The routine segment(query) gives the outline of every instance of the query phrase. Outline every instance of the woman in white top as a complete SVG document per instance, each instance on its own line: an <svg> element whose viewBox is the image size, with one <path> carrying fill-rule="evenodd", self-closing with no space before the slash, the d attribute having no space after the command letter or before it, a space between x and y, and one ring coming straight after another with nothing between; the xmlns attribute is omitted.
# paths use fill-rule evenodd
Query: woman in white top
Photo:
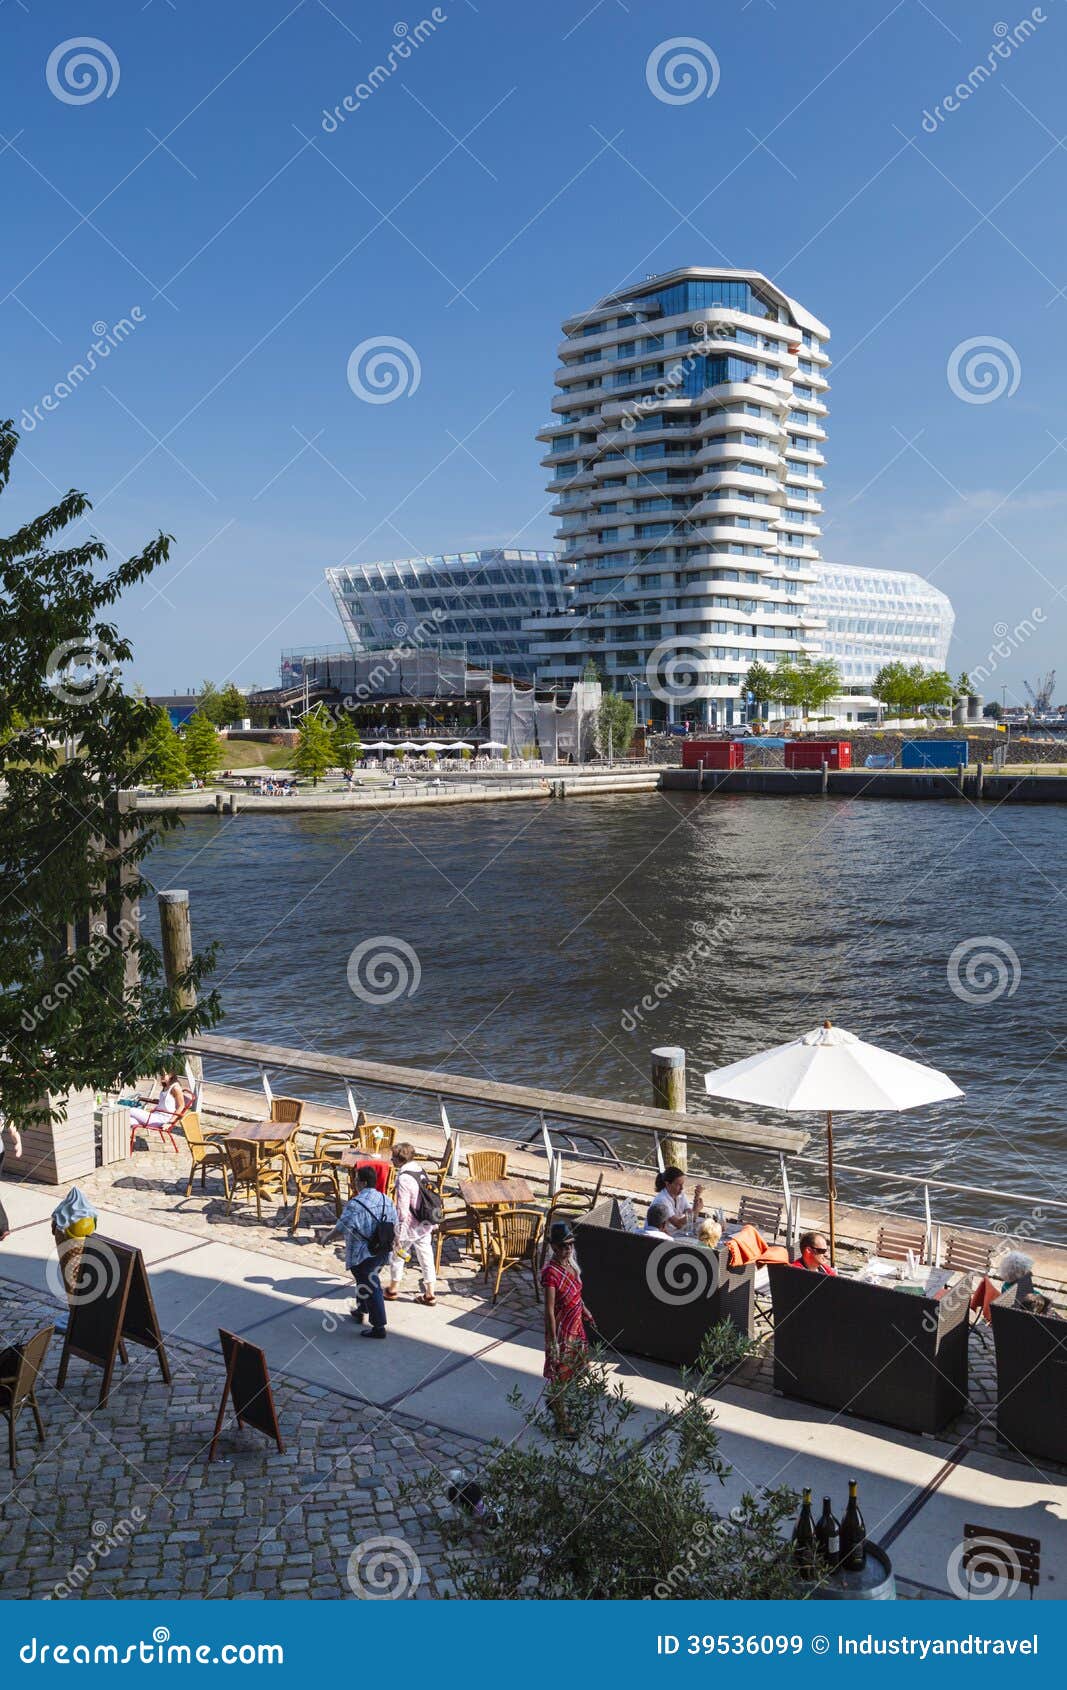
<svg viewBox="0 0 1067 1690"><path fill-rule="evenodd" d="M395 1146L392 1153L392 1162L397 1171L395 1193L395 1200L398 1219L394 1248L390 1264L391 1285L384 1295L387 1300L397 1300L401 1290L405 1266L410 1255L414 1255L422 1275L423 1292L414 1300L432 1307L436 1300L436 1273L432 1238L433 1224L418 1218L421 1195L420 1176L424 1174L423 1166L417 1161L414 1146L405 1142Z"/></svg>
<svg viewBox="0 0 1067 1690"><path fill-rule="evenodd" d="M669 1211L663 1223L670 1234L684 1233L688 1230L691 1216L698 1217L703 1213L703 1187L699 1184L694 1187L692 1203L685 1189L685 1177L682 1170L672 1165L660 1172L655 1179L657 1196L653 1201L653 1205L669 1203Z"/></svg>
<svg viewBox="0 0 1067 1690"><path fill-rule="evenodd" d="M131 1138L137 1128L147 1128L169 1136L180 1112L185 1108L186 1094L178 1077L165 1068L159 1072L160 1089L156 1099L149 1103L142 1101L142 1106L130 1110Z"/></svg>

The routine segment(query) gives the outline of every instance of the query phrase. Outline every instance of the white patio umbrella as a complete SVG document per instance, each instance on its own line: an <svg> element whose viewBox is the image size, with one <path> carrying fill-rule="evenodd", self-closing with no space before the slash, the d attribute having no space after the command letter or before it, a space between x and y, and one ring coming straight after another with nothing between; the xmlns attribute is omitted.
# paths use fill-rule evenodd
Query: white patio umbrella
<svg viewBox="0 0 1067 1690"><path fill-rule="evenodd" d="M364 749L369 752L381 752L390 751L396 748L392 742L384 741L371 741L366 744Z"/></svg>
<svg viewBox="0 0 1067 1690"><path fill-rule="evenodd" d="M411 740L397 743L394 749L405 752L419 750L420 746Z"/></svg>
<svg viewBox="0 0 1067 1690"><path fill-rule="evenodd" d="M491 741L482 742L479 747L480 751L503 750L508 748L504 742Z"/></svg>
<svg viewBox="0 0 1067 1690"><path fill-rule="evenodd" d="M473 749L471 743L457 740L444 747L451 752L458 752Z"/></svg>
<svg viewBox="0 0 1067 1690"><path fill-rule="evenodd" d="M442 742L432 742L425 742L418 748L425 752L442 752L451 748Z"/></svg>
<svg viewBox="0 0 1067 1690"><path fill-rule="evenodd" d="M944 1073L866 1042L828 1022L807 1034L707 1074L704 1085L711 1096L791 1111L816 1110L826 1113L827 1139L827 1186L831 1263L835 1261L835 1187L833 1163L833 1113L843 1111L898 1111L963 1096L963 1092Z"/></svg>

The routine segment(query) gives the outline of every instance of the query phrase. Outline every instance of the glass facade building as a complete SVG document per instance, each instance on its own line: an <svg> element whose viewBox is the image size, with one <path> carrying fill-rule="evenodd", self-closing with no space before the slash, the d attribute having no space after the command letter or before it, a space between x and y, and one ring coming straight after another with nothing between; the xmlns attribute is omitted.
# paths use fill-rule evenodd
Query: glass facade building
<svg viewBox="0 0 1067 1690"><path fill-rule="evenodd" d="M524 619L560 614L568 602L567 581L572 572L570 563L553 552L497 549L346 565L326 569L326 577L353 654L387 651L399 645L417 644L464 652L470 665L532 680L534 667L530 635L523 630Z"/></svg>
<svg viewBox="0 0 1067 1690"><path fill-rule="evenodd" d="M741 679L754 659L768 664L818 646L819 625L808 598L819 554L828 328L760 273L702 268L677 269L602 299L590 309L564 323L552 420L541 432L563 559L574 568L573 614L543 618L531 626L540 679L560 685L579 677L589 659L621 692L647 685L651 715L691 717L720 727L744 720Z"/></svg>
<svg viewBox="0 0 1067 1690"><path fill-rule="evenodd" d="M815 579L809 590L809 604L823 624L818 637L819 653L838 662L844 688L850 693L868 695L877 672L887 662L921 663L925 669L946 669L955 615L949 597L915 573L820 562L813 566Z"/></svg>

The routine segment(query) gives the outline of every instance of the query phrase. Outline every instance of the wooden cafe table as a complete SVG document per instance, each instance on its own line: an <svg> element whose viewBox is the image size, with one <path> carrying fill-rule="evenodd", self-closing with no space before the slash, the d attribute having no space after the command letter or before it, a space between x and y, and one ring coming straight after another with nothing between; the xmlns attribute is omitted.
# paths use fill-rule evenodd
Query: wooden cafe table
<svg viewBox="0 0 1067 1690"><path fill-rule="evenodd" d="M251 1123L240 1123L227 1134L229 1140L252 1144L285 1146L300 1129L300 1123L288 1123L263 1120Z"/></svg>
<svg viewBox="0 0 1067 1690"><path fill-rule="evenodd" d="M534 1203L534 1193L525 1179L515 1177L495 1180L463 1180L459 1182L460 1195L471 1208L491 1208L528 1205Z"/></svg>

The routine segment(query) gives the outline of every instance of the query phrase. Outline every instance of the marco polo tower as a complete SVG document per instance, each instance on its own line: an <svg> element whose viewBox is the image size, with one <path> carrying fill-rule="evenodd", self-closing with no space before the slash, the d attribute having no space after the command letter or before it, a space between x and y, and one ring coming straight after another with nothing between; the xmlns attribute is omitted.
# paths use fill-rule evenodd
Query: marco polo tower
<svg viewBox="0 0 1067 1690"><path fill-rule="evenodd" d="M634 696L641 715L689 717L723 727L745 719L741 680L753 660L767 665L819 646L823 622L807 605L819 552L828 328L760 273L700 267L673 270L609 296L564 323L552 421L542 432L564 565L574 565L574 612L529 623L540 677L561 683L578 678L591 658L615 690Z"/></svg>

